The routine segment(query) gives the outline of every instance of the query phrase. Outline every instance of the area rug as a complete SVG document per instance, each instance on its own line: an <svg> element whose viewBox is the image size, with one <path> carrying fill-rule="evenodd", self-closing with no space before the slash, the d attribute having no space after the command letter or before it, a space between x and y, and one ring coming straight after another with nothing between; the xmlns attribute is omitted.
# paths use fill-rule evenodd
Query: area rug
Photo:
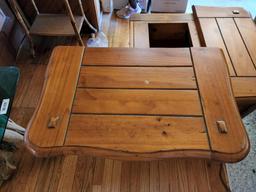
<svg viewBox="0 0 256 192"><path fill-rule="evenodd" d="M243 119L243 122L245 126L250 140L251 148L249 153L247 157L242 161L238 163L232 164L228 164L226 165L227 169L230 187L231 191L234 192L255 192L256 190L256 109L254 112L247 116Z"/></svg>

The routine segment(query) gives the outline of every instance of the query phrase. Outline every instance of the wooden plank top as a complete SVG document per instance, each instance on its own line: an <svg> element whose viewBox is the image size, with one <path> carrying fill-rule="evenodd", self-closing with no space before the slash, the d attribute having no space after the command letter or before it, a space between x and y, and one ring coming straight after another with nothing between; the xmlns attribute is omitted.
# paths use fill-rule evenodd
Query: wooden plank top
<svg viewBox="0 0 256 192"><path fill-rule="evenodd" d="M240 18L242 17L247 18L251 18L251 16L249 12L248 12L244 9L240 7L219 7L201 6L192 6L193 11L196 13L197 17L203 18L202 17L208 18L217 17L223 18L221 17L232 17L230 18L236 17Z"/></svg>
<svg viewBox="0 0 256 192"><path fill-rule="evenodd" d="M256 25L248 12L242 8L236 7L219 7L193 6L193 16L190 14L146 14L134 15L131 19L130 27L131 26L130 34L131 32L130 46L136 48L150 48L152 39L152 31L150 31L150 25L156 26L153 31L155 30L154 41L159 41L159 47L164 46L164 38L169 41L169 36L175 35L176 24L182 23L188 26L188 32L190 35L190 46L195 47L217 47L222 49L227 63L229 74L232 79L232 85L234 90L234 94L241 113L244 113L244 110L250 108L254 105L256 106L255 81L256 81L256 44L254 43L256 40ZM174 43L170 41L170 47Z"/></svg>
<svg viewBox="0 0 256 192"><path fill-rule="evenodd" d="M107 48L87 48L84 52L82 47L57 47L51 58L45 83L45 87L39 104L26 132L26 144L33 153L39 156L45 156L63 154L84 154L101 156L118 159L133 160L147 160L177 157L189 157L213 159L228 162L238 161L245 157L249 149L249 142L235 103L223 53L220 49L206 48L141 49ZM142 54L137 60L138 52ZM215 71L214 75L209 71Z"/></svg>
<svg viewBox="0 0 256 192"><path fill-rule="evenodd" d="M232 81L231 81L237 102L242 113L244 112L244 108L251 108L256 105L256 94L255 90L256 84L256 43L255 45L256 37L256 26L250 14L241 8L223 7L215 7L193 6L193 13L202 46L209 47L218 47L223 50L227 63L228 68ZM233 14L233 10L239 11L239 14Z"/></svg>

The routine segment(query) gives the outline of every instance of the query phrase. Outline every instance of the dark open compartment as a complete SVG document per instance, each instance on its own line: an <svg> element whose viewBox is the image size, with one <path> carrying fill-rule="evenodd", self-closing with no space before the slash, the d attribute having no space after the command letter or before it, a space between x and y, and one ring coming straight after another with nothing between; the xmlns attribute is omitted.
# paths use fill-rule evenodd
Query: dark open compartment
<svg viewBox="0 0 256 192"><path fill-rule="evenodd" d="M184 47L192 47L188 24L186 23L150 23L148 27L149 27L149 37L150 47L167 47L171 48Z"/></svg>

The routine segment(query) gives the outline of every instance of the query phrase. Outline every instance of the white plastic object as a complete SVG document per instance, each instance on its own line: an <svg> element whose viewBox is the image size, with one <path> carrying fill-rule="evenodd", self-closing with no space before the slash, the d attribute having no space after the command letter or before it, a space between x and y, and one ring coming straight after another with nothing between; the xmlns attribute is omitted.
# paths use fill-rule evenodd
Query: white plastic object
<svg viewBox="0 0 256 192"><path fill-rule="evenodd" d="M97 32L96 34L92 34L92 37L88 39L87 43L87 47L108 47L108 40L106 36L103 32Z"/></svg>

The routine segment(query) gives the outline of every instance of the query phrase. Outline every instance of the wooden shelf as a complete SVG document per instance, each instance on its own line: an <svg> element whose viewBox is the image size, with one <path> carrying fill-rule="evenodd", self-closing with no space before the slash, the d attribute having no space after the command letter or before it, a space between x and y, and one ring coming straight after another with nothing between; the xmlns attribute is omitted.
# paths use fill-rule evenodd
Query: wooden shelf
<svg viewBox="0 0 256 192"><path fill-rule="evenodd" d="M70 20L70 17L66 15L54 14L41 14L36 17L36 18L34 22L31 27L30 32L31 35L35 35L52 36L75 36L75 32ZM77 27L80 33L84 19L83 16L75 16L76 24Z"/></svg>

